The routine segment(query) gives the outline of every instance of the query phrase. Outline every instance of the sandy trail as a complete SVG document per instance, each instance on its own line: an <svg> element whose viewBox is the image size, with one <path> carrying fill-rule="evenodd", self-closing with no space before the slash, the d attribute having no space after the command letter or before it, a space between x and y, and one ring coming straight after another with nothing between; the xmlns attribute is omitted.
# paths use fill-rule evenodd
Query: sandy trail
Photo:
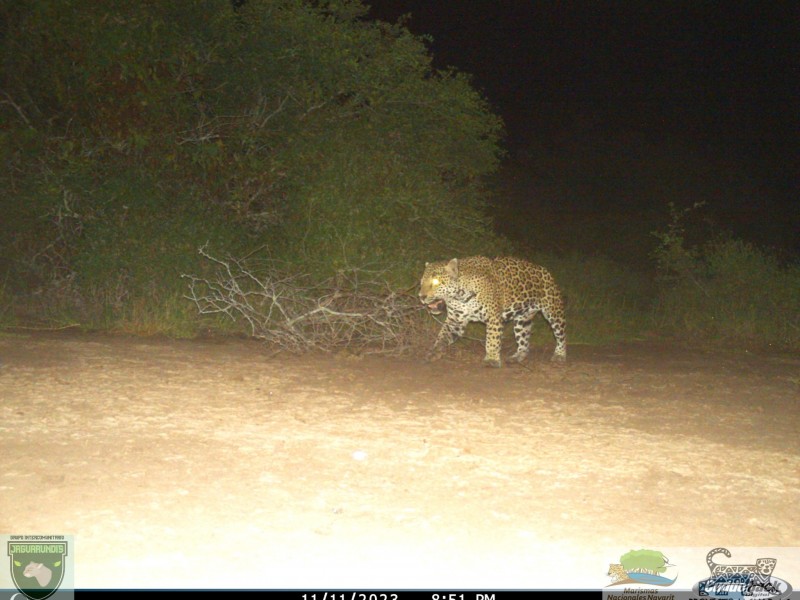
<svg viewBox="0 0 800 600"><path fill-rule="evenodd" d="M76 535L77 587L525 588L598 587L620 549L668 546L800 546L797 510L800 499L800 355L691 352L676 346L571 347L568 367L550 367L544 350L523 368L484 369L479 354L434 363L384 358L272 357L257 343L153 340L68 333L0 336L0 533L70 533Z"/></svg>

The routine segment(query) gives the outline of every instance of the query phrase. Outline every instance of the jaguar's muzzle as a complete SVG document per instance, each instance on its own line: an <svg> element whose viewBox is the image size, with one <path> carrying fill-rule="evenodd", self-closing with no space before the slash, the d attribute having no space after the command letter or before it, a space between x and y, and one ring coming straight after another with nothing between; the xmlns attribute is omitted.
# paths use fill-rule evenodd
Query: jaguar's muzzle
<svg viewBox="0 0 800 600"><path fill-rule="evenodd" d="M436 315L440 314L445 310L446 304L444 300L439 299L432 302L425 302L425 300L422 300L424 304L425 304L432 314Z"/></svg>

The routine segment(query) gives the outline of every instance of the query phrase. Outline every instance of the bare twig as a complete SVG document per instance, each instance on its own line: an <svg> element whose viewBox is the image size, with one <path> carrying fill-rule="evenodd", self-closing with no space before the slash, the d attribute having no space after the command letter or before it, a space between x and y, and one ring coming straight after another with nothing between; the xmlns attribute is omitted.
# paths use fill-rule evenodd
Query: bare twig
<svg viewBox="0 0 800 600"><path fill-rule="evenodd" d="M32 127L31 123L20 106L14 102L10 95L4 90L0 90L4 96L5 96L6 100L0 101L0 104L8 104L12 106L20 117L28 127Z"/></svg>
<svg viewBox="0 0 800 600"><path fill-rule="evenodd" d="M288 93L284 97L279 103L277 108L273 111L265 116L257 125L260 129L264 128L269 121L278 114L283 111L286 103L290 98L292 94ZM264 100L263 105L264 109L266 109L267 102Z"/></svg>

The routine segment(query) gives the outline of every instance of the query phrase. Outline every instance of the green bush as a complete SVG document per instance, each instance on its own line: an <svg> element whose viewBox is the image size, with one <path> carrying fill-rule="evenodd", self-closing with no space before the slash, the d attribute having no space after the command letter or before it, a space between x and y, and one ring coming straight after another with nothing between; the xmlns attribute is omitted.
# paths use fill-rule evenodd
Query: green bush
<svg viewBox="0 0 800 600"><path fill-rule="evenodd" d="M731 239L717 239L701 248L695 262L682 278L674 279L662 288L655 310L656 320L665 329L674 334L718 340L740 342L750 346L800 349L800 264L781 265L773 255L739 240Z"/></svg>
<svg viewBox="0 0 800 600"><path fill-rule="evenodd" d="M672 221L666 230L655 234L661 240L655 254L660 270L660 290L654 308L654 320L660 328L674 335L745 344L749 346L800 349L800 264L783 264L770 252L729 236L718 235L704 244L689 247L684 238L683 218L693 209L678 211L672 206Z"/></svg>
<svg viewBox="0 0 800 600"><path fill-rule="evenodd" d="M203 272L204 262L198 254L197 248L206 243L231 253L244 253L249 241L240 228L227 220L225 211L212 205L195 207L193 196L178 189L166 189L148 173L134 169L108 172L95 166L86 174L74 169L59 174L51 173L47 185L36 185L20 193L5 225L13 225L17 235L5 237L9 254L14 260L6 265L7 288L14 293L10 303L20 318L82 325L91 328L114 329L140 333L166 333L183 336L195 333L199 326L196 311L183 297L187 291L179 276L185 272ZM98 182L88 186L87 177L100 173L104 175Z"/></svg>
<svg viewBox="0 0 800 600"><path fill-rule="evenodd" d="M94 327L187 335L197 331L196 311L183 298L187 290L179 275L189 272L202 272L205 262L198 254L198 247L207 244L233 254L244 254L247 240L239 239L240 229L229 223L223 210L213 206L193 206L194 197L179 190L164 190L145 173L118 173L101 184L92 200L93 212L83 225L80 237L74 241L71 265L79 291L86 302L81 320Z"/></svg>
<svg viewBox="0 0 800 600"><path fill-rule="evenodd" d="M426 43L401 26L365 20L366 7L359 1L249 0L236 10L229 0L122 3L105 0L38 0L27 3L0 3L0 90L0 155L4 160L0 252L10 259L0 267L15 296L37 297L37 303L17 300L44 316L68 318L92 325L135 327L184 331L189 326L179 308L181 270L196 272L196 248L209 239L218 255L242 255L258 248L300 272L324 278L345 267L386 270L391 281L407 283L430 257L490 251L498 245L484 204L483 177L497 167L502 124L463 74L434 71Z"/></svg>

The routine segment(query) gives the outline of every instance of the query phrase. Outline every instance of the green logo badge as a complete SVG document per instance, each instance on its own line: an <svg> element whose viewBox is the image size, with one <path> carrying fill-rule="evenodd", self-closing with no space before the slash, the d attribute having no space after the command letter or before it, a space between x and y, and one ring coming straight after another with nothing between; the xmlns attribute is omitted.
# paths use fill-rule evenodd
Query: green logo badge
<svg viewBox="0 0 800 600"><path fill-rule="evenodd" d="M632 550L620 557L620 563L611 563L607 574L614 581L606 587L623 585L640 584L665 587L671 585L676 581L677 573L671 573L676 569L675 565L670 564L669 559L660 551L645 549Z"/></svg>
<svg viewBox="0 0 800 600"><path fill-rule="evenodd" d="M65 570L65 560L68 553L67 542L23 542L8 542L8 553L11 564L11 578L18 590L31 600L44 600L54 594L63 581Z"/></svg>

